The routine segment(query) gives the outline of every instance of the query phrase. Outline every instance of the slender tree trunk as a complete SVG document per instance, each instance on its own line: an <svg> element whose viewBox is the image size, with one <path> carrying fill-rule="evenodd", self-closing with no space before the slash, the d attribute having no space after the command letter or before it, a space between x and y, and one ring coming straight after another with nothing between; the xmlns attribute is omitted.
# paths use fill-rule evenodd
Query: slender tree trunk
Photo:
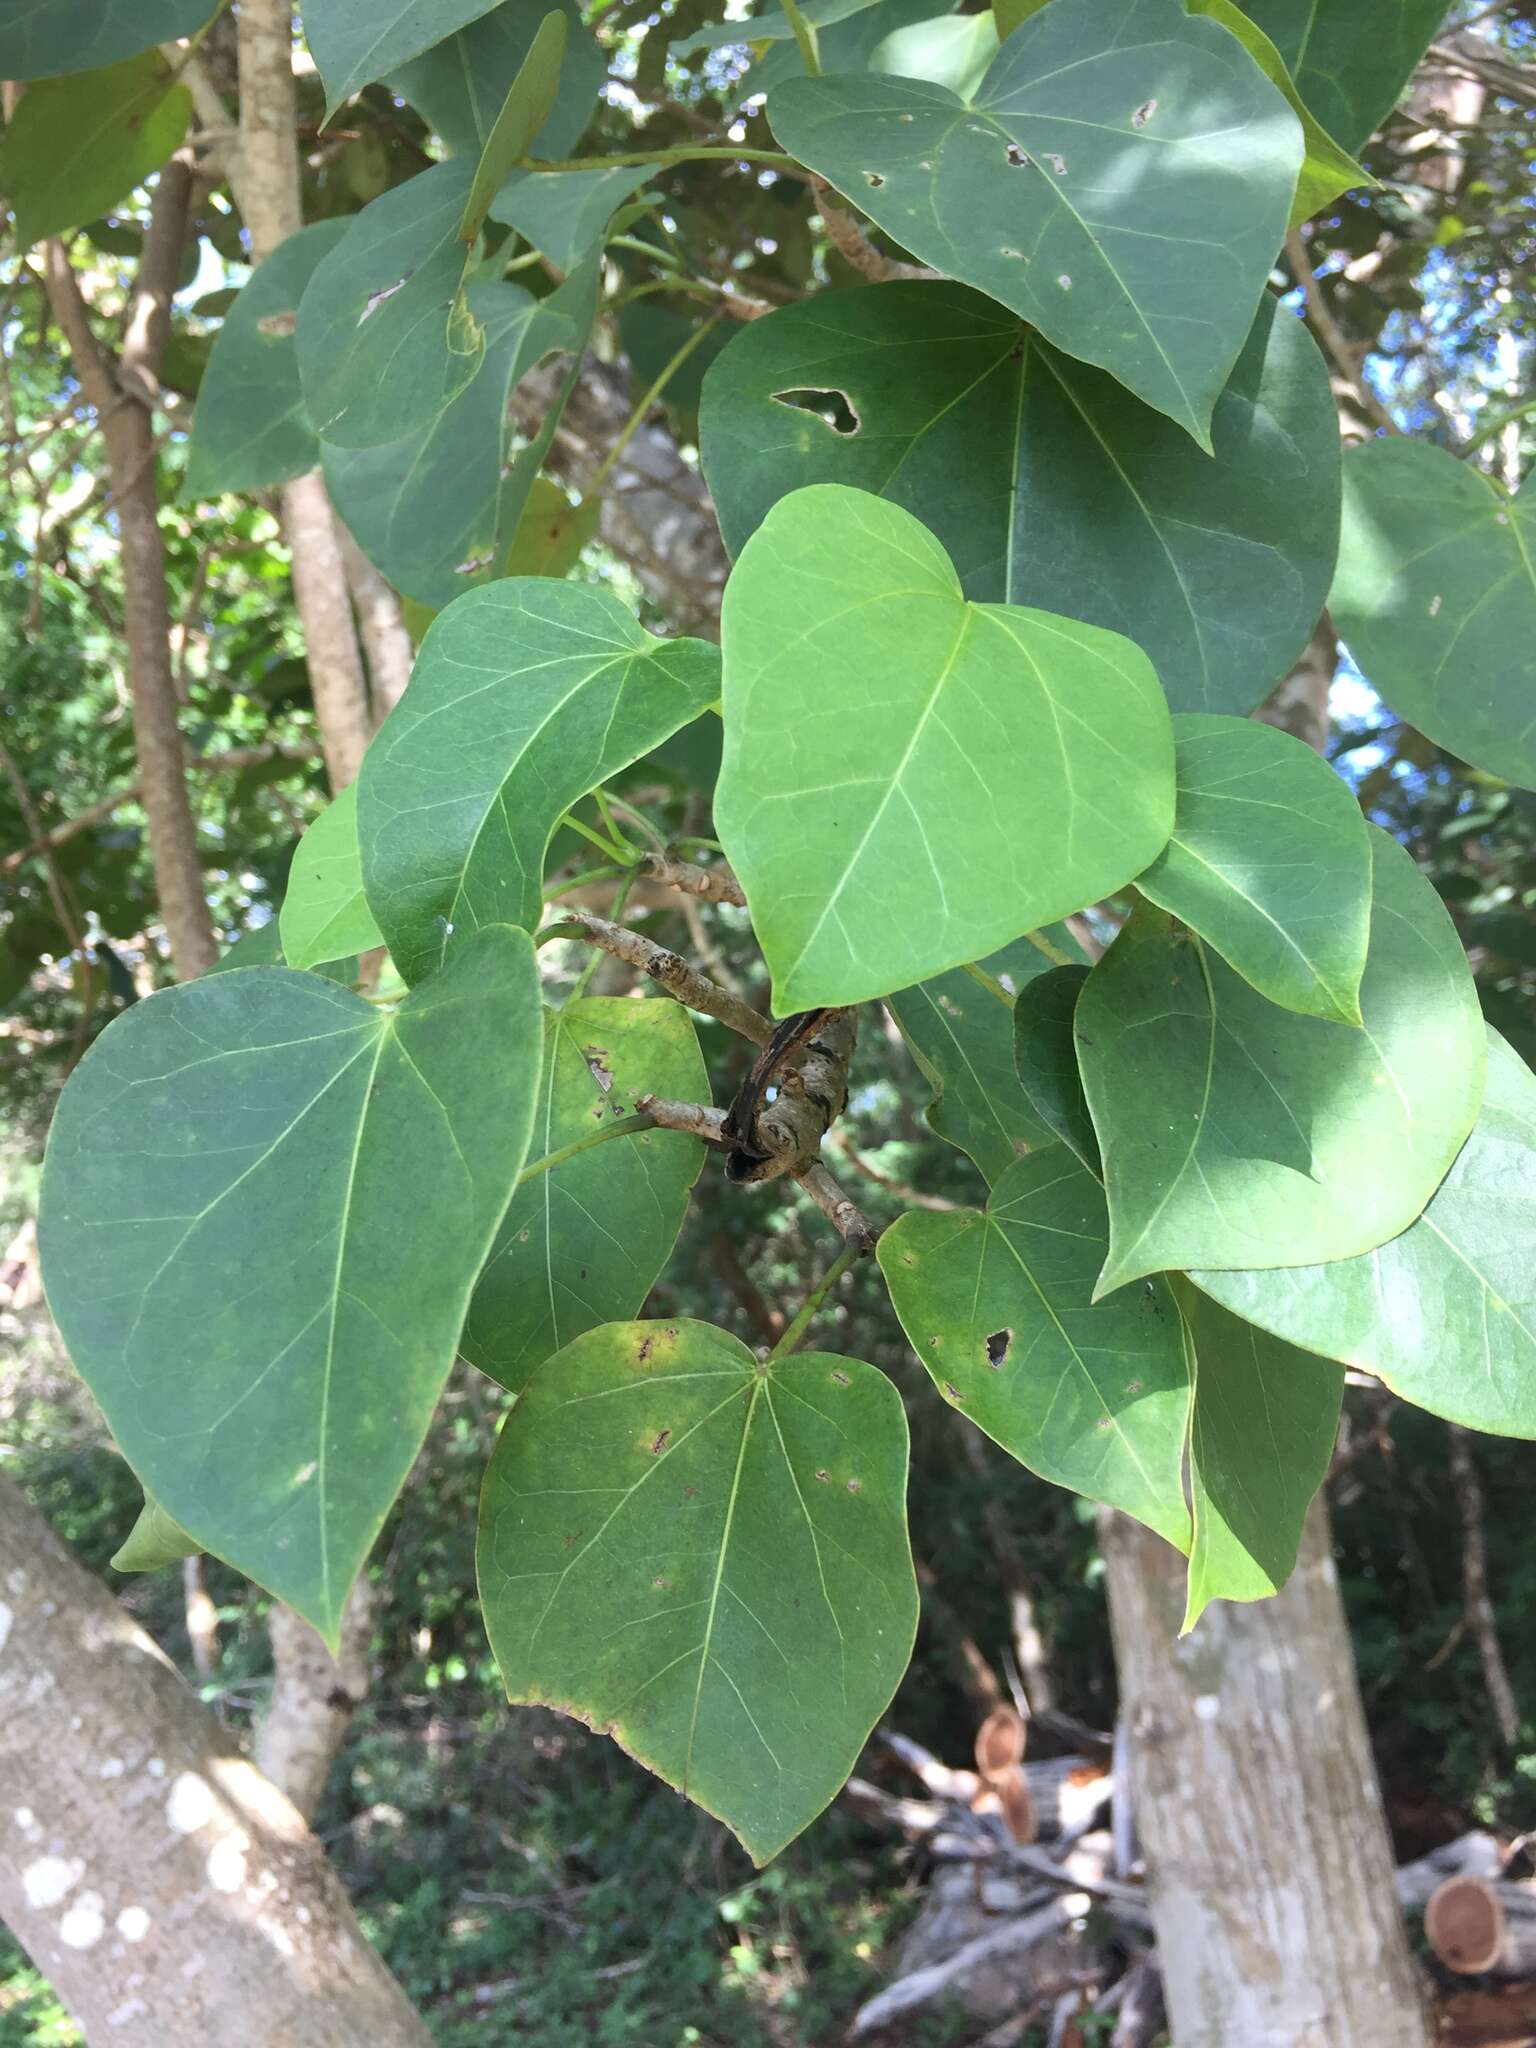
<svg viewBox="0 0 1536 2048"><path fill-rule="evenodd" d="M1120 1515L1099 1518L1124 1720L1129 1728L1134 1809L1148 1867L1158 1948L1173 2039L1184 2048L1426 2048L1430 2038L1399 1909L1393 1863L1332 1555L1326 1503L1320 1494L1309 1511L1297 1568L1279 1596L1249 1605L1215 1602L1188 1638L1179 1639L1185 1594L1185 1563L1164 1541ZM1322 750L1337 641L1325 617L1301 661L1257 715Z"/></svg>
<svg viewBox="0 0 1536 2048"><path fill-rule="evenodd" d="M324 1854L289 1801L237 1752L156 1648L99 1582L73 1558L12 1482L0 1478L0 1913L96 2048L429 2048L430 2036L363 1935Z"/></svg>
<svg viewBox="0 0 1536 2048"><path fill-rule="evenodd" d="M274 1662L274 1682L267 1710L256 1732L255 1757L259 1769L284 1791L305 1819L312 1818L324 1792L332 1763L344 1739L353 1712L366 1696L370 1678L369 1659L374 1603L370 1584L364 1576L355 1583L342 1616L340 1659L333 1656L316 1631L291 1608L279 1603L272 1607L268 1624Z"/></svg>
<svg viewBox="0 0 1536 2048"><path fill-rule="evenodd" d="M368 663L372 717L376 727L399 700L409 680L414 662L414 649L397 593L369 560L343 525L338 524L342 553Z"/></svg>

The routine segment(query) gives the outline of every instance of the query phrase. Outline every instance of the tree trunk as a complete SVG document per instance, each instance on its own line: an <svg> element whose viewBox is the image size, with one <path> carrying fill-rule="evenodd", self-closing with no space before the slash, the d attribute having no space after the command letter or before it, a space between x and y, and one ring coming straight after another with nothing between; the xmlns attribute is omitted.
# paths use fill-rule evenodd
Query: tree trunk
<svg viewBox="0 0 1536 2048"><path fill-rule="evenodd" d="M12 1482L0 1478L0 1912L96 2048L429 2048L430 2037L357 1925L339 1882L290 1802L236 1751L157 1649L98 1581L73 1558Z"/></svg>
<svg viewBox="0 0 1536 2048"><path fill-rule="evenodd" d="M370 1679L369 1656L374 1608L373 1589L365 1574L354 1583L342 1616L340 1659L335 1658L313 1627L283 1603L272 1606L268 1626L274 1661L274 1681L268 1707L256 1733L255 1756L260 1771L280 1786L306 1820L313 1818L354 1710L366 1696Z"/></svg>
<svg viewBox="0 0 1536 2048"><path fill-rule="evenodd" d="M1180 1640L1185 1563L1163 1540L1124 1517L1105 1515L1100 1523L1123 1708L1130 1726L1133 1798L1145 1855L1172 2037L1181 2048L1423 2048L1430 2041L1395 1894L1394 1872L1336 1579L1322 1498L1312 1504L1295 1573L1279 1596L1249 1605L1214 1603L1191 1635Z"/></svg>
<svg viewBox="0 0 1536 2048"><path fill-rule="evenodd" d="M340 545L368 664L372 721L376 728L403 694L414 666L414 648L397 593L373 564L369 561L345 527L338 524Z"/></svg>

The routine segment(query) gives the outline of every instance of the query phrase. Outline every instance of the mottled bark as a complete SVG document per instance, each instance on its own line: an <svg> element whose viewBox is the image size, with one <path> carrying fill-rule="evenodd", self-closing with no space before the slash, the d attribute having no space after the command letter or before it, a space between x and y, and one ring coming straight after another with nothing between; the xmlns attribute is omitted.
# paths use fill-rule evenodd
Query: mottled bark
<svg viewBox="0 0 1536 2048"><path fill-rule="evenodd" d="M368 664L372 721L376 728L402 696L414 665L414 650L397 592L362 552L346 528L338 523L338 531L347 578Z"/></svg>
<svg viewBox="0 0 1536 2048"><path fill-rule="evenodd" d="M97 2048L425 2048L430 2037L357 1925L339 1882L292 1804L239 1754L157 1649L99 1582L74 1559L12 1483L0 1477L0 1914Z"/></svg>
<svg viewBox="0 0 1536 2048"><path fill-rule="evenodd" d="M274 1605L268 1620L274 1660L274 1680L268 1708L256 1732L255 1757L259 1769L284 1791L305 1819L313 1818L352 1714L366 1696L370 1680L369 1655L375 1602L369 1581L364 1576L355 1583L342 1616L339 1659L334 1657L312 1626L284 1604Z"/></svg>

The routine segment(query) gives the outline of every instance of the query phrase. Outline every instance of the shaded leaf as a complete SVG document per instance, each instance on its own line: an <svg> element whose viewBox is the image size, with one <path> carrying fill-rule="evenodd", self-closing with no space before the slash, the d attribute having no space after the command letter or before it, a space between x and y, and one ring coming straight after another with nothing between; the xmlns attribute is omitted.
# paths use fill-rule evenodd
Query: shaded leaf
<svg viewBox="0 0 1536 2048"><path fill-rule="evenodd" d="M513 82L526 59L546 11L525 0L508 0L390 74L391 84L420 111L452 153L480 157ZM560 0L569 30L555 103L534 139L533 154L556 159L575 146L587 126L606 75L606 61L571 0Z"/></svg>
<svg viewBox="0 0 1536 2048"><path fill-rule="evenodd" d="M279 918L273 916L268 922L245 933L205 972L203 978L232 970L256 966L281 966L286 964L281 945ZM311 971L344 986L351 986L358 978L359 960L354 954L316 965Z"/></svg>
<svg viewBox="0 0 1536 2048"><path fill-rule="evenodd" d="M509 88L502 107L481 152L460 228L460 240L474 242L485 222L489 207L515 166L526 155L555 105L569 29L569 17L557 7L544 15L529 50Z"/></svg>
<svg viewBox="0 0 1536 2048"><path fill-rule="evenodd" d="M125 1573L152 1572L201 1554L201 1546L154 1500L147 1496L129 1534L110 1560L113 1570Z"/></svg>
<svg viewBox="0 0 1536 2048"><path fill-rule="evenodd" d="M417 55L441 43L488 10L491 0L305 0L302 19L307 43L325 85L327 119L345 99L365 85L384 78Z"/></svg>
<svg viewBox="0 0 1536 2048"><path fill-rule="evenodd" d="M792 40L795 33L793 24L785 11L769 7L756 15L706 26L678 40L674 47L681 57L703 50L731 45ZM800 12L807 26L819 31L865 11L878 4L880 0L801 0Z"/></svg>
<svg viewBox="0 0 1536 2048"><path fill-rule="evenodd" d="M39 240L93 220L126 197L169 158L183 141L192 110L188 89L177 82L156 48L116 65L34 85L25 93L0 138L0 180L13 215L15 248L22 253Z"/></svg>
<svg viewBox="0 0 1536 2048"><path fill-rule="evenodd" d="M211 0L68 0L9 0L0 17L0 76L17 80L41 79L111 66L160 44L181 39L201 27L212 11Z"/></svg>
<svg viewBox="0 0 1536 2048"><path fill-rule="evenodd" d="M200 1544L296 1607L333 1644L348 1591L418 1450L451 1364L471 1289L525 1157L537 1087L540 1002L533 950L527 935L504 928L479 934L431 984L390 1013L315 976L272 967L200 979L139 1002L104 1031L65 1088L49 1139L39 1229L49 1299L66 1344L145 1489Z"/></svg>
<svg viewBox="0 0 1536 2048"><path fill-rule="evenodd" d="M358 840L356 784L342 790L306 831L293 858L279 921L283 957L291 967L303 969L375 948L385 943L364 897Z"/></svg>
<svg viewBox="0 0 1536 2048"><path fill-rule="evenodd" d="M750 323L734 335L706 382L700 430L704 465L728 547L737 553L778 497L801 484L836 481L875 491L920 516L951 552L969 598L1039 605L1134 638L1151 658L1174 710L1244 713L1257 706L1305 648L1325 599L1337 554L1340 463L1336 411L1323 361L1302 324L1267 298L1212 419L1213 458L1200 453L1181 430L1102 373L1054 352L1004 309L959 285L903 281L817 297Z"/></svg>
<svg viewBox="0 0 1536 2048"><path fill-rule="evenodd" d="M602 242L615 209L649 180L654 167L645 164L585 172L555 173L514 172L491 200L490 217L515 228L561 271L571 271Z"/></svg>
<svg viewBox="0 0 1536 2048"><path fill-rule="evenodd" d="M873 53L891 32L932 17L935 0L878 0L878 4L818 27L817 36L822 70L829 74L846 74L868 70ZM784 79L803 75L804 67L800 52L792 38L755 43L756 60L734 86L731 97L739 104L750 97L769 92Z"/></svg>
<svg viewBox="0 0 1536 2048"><path fill-rule="evenodd" d="M886 1001L915 1060L935 1091L924 1117L936 1134L968 1154L990 1184L1025 1152L1049 1140L1049 1131L1020 1089L1013 1066L1014 1008L960 968L892 994ZM977 964L1011 996L1024 990L1048 969L1048 958L1024 938ZM1055 925L1046 935L1055 944L1075 951L1075 943L1064 927Z"/></svg>
<svg viewBox="0 0 1536 2048"><path fill-rule="evenodd" d="M469 1361L513 1392L520 1392L535 1366L588 1329L636 1315L670 1256L705 1155L701 1143L676 1131L653 1130L608 1141L529 1179L513 1196L475 1290L459 1348ZM530 1164L588 1136L605 1122L634 1114L636 1095L647 1092L683 1101L708 1101L709 1083L691 1019L682 1005L668 1000L581 997L545 1014L543 1061Z"/></svg>
<svg viewBox="0 0 1536 2048"><path fill-rule="evenodd" d="M985 1212L908 1212L880 1238L876 1254L910 1344L946 1399L1038 1476L1130 1514L1187 1552L1190 1534L1181 1476L1190 1392L1180 1321L1166 1283L1160 1278L1101 1304L1089 1305L1107 1242L1103 1189L1063 1146L1049 1146L1012 1165L997 1181Z"/></svg>
<svg viewBox="0 0 1536 2048"><path fill-rule="evenodd" d="M985 954L1122 886L1165 842L1172 818L1172 729L1157 679L1141 650L1103 630L1016 607L967 604L946 552L910 513L865 493L819 484L778 503L741 553L723 607L725 755L715 801L716 828L748 896L779 1012L873 998ZM953 889L955 876L986 884Z"/></svg>
<svg viewBox="0 0 1536 2048"><path fill-rule="evenodd" d="M606 589L539 579L508 579L471 592L438 617L426 634L408 687L365 756L358 784L359 824L367 896L401 974L411 982L437 967L450 934L506 921L531 929L541 913L543 853L564 810L702 712L719 694L719 653L701 640L655 640Z"/></svg>
<svg viewBox="0 0 1536 2048"><path fill-rule="evenodd" d="M1211 1600L1254 1601L1280 1591L1294 1568L1307 1509L1327 1474L1337 1433L1344 1377L1340 1368L1292 1347L1238 1319L1185 1284L1177 1292L1190 1340L1193 1369L1189 1456L1193 1519L1184 1632L1191 1630Z"/></svg>
<svg viewBox="0 0 1536 2048"><path fill-rule="evenodd" d="M1345 517L1338 571L1330 601L1336 622L1362 672L1391 708L1440 745L1476 767L1528 787L1536 787L1536 486L1530 481L1512 498L1500 484L1442 450L1401 436L1368 443L1345 462Z"/></svg>
<svg viewBox="0 0 1536 2048"><path fill-rule="evenodd" d="M1417 1222L1365 1256L1317 1266L1260 1271L1191 1274L1200 1288L1245 1318L1304 1348L1377 1376L1405 1400L1475 1429L1536 1439L1536 1076L1490 1027L1486 1092L1473 1132Z"/></svg>
<svg viewBox="0 0 1536 2048"><path fill-rule="evenodd" d="M1362 1030L1281 1009L1259 995L1194 934L1180 935L1162 912L1144 904L1094 970L1078 1001L1075 1027L1081 1072L1105 1164L1113 1231L1101 1291L1166 1268L1276 1266L1342 1259L1372 1248L1408 1227L1426 1204L1473 1125L1484 1084L1485 1047L1474 985L1449 915L1406 851L1373 827L1374 884L1370 948L1361 989Z"/></svg>
<svg viewBox="0 0 1536 2048"><path fill-rule="evenodd" d="M236 297L215 340L199 390L182 496L189 499L225 491L263 489L308 472L319 463L319 443L308 416L299 375L296 336L298 303L310 278L348 232L348 220L318 221L292 235L259 267Z"/></svg>
<svg viewBox="0 0 1536 2048"><path fill-rule="evenodd" d="M908 1428L895 1387L868 1364L810 1352L763 1366L732 1336L694 1321L613 1324L588 1333L547 1363L517 1402L495 1447L482 1498L477 1571L487 1630L511 1700L549 1705L616 1737L638 1760L730 1827L759 1865L774 1856L836 1796L907 1665L916 1626L917 1598L905 1523Z"/></svg>
<svg viewBox="0 0 1536 2048"><path fill-rule="evenodd" d="M1141 893L1200 934L1253 988L1287 1009L1359 1025L1359 992L1370 934L1372 855L1368 828L1353 791L1308 745L1275 727L1249 720L1188 715L1174 719L1178 786L1176 817L1169 844L1136 884Z"/></svg>
<svg viewBox="0 0 1536 2048"><path fill-rule="evenodd" d="M597 535L602 509L601 498L572 502L560 485L548 478L537 477L524 506L503 567L505 575L563 578L576 566L585 548Z"/></svg>
<svg viewBox="0 0 1536 2048"><path fill-rule="evenodd" d="M336 447L363 448L397 442L403 434L429 425L474 378L484 358L486 338L480 318L472 317L458 298L468 255L457 234L475 167L471 162L443 162L385 193L355 216L337 248L312 276L299 305L297 352L306 408L316 433Z"/></svg>
<svg viewBox="0 0 1536 2048"><path fill-rule="evenodd" d="M1300 125L1284 98L1225 29L1185 13L1181 0L1133 0L1109 10L1098 0L1055 0L1008 36L971 104L926 83L875 77L785 79L770 94L769 118L783 148L826 178L919 258L1011 307L1064 352L1103 368L1207 446L1211 412L1249 333L1264 285L1286 230L1303 153Z"/></svg>
<svg viewBox="0 0 1536 2048"><path fill-rule="evenodd" d="M1074 1036L1074 1020L1078 1000L1089 973L1087 966L1070 965L1053 968L1022 988L1014 1007L1014 1059L1019 1084L1033 1111L1054 1136L1064 1143L1095 1177L1102 1178L1099 1150L1082 1085Z"/></svg>
<svg viewBox="0 0 1536 2048"><path fill-rule="evenodd" d="M1243 10L1272 40L1304 100L1324 127L1347 149L1360 149L1389 113L1447 12L1446 0L1376 0L1366 24L1356 0L1243 0Z"/></svg>

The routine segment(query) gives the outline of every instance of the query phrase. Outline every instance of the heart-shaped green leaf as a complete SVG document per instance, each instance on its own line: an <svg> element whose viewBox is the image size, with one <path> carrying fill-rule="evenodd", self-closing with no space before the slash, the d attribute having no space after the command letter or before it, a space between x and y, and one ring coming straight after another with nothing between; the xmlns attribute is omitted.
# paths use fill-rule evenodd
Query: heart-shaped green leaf
<svg viewBox="0 0 1536 2048"><path fill-rule="evenodd" d="M741 327L707 377L700 422L704 465L728 547L737 553L779 497L800 485L835 481L877 492L919 516L951 552L969 598L1036 605L1126 634L1148 652L1174 710L1248 713L1289 670L1317 623L1337 557L1340 460L1336 410L1322 359L1302 324L1267 297L1212 417L1213 456L1103 373L1057 353L993 301L948 282L903 281L811 298Z"/></svg>
<svg viewBox="0 0 1536 2048"><path fill-rule="evenodd" d="M299 230L262 263L236 297L215 340L198 392L182 496L188 500L227 491L264 489L311 470L319 463L319 443L307 416L299 375L295 336L298 302L311 276L348 231L346 220L329 220Z"/></svg>
<svg viewBox="0 0 1536 2048"><path fill-rule="evenodd" d="M1111 1302L1089 1305L1108 1239L1103 1189L1065 1147L1053 1145L1016 1162L997 1180L985 1212L907 1213L880 1238L876 1253L910 1344L946 1399L1037 1475L1132 1515L1187 1552L1191 1533L1180 1475L1191 1391L1179 1315L1165 1281L1157 1279Z"/></svg>
<svg viewBox="0 0 1536 2048"><path fill-rule="evenodd" d="M492 0L306 0L302 22L310 51L325 84L327 119L354 91L381 78L425 50L440 43L488 10Z"/></svg>
<svg viewBox="0 0 1536 2048"><path fill-rule="evenodd" d="M1263 287L1285 234L1304 152L1301 125L1282 95L1224 27L1186 14L1181 0L1132 0L1110 9L1099 0L1055 0L1008 36L970 104L938 85L875 76L790 79L774 87L768 118L784 148L839 189L916 256L1011 307L1065 353L1103 368L1208 447L1212 409L1248 336Z"/></svg>
<svg viewBox="0 0 1536 2048"><path fill-rule="evenodd" d="M544 849L567 807L700 714L719 695L719 652L701 640L656 640L606 589L520 577L469 592L434 621L422 644L409 686L365 756L358 784L359 828L367 898L401 974L412 983L439 965L449 934L505 921L531 929L540 916Z"/></svg>
<svg viewBox="0 0 1536 2048"><path fill-rule="evenodd" d="M1089 972L1086 966L1071 965L1054 968L1022 989L1014 1006L1014 1056L1018 1082L1038 1117L1096 1178L1102 1178L1099 1150L1083 1091L1074 1038L1075 1008Z"/></svg>
<svg viewBox="0 0 1536 2048"><path fill-rule="evenodd" d="M1375 441L1350 456L1345 465L1345 517L1337 577L1330 602L1336 622L1364 674L1393 710L1473 766L1528 787L1536 787L1536 485L1530 477L1515 496L1467 463L1424 443L1396 437Z"/></svg>
<svg viewBox="0 0 1536 2048"><path fill-rule="evenodd" d="M543 1360L589 1329L635 1316L670 1256L704 1158L703 1145L678 1131L654 1130L611 1140L526 1177L506 1211L472 1299L459 1349L468 1360L515 1393ZM531 1148L531 1166L635 1111L635 1097L645 1092L681 1101L709 1100L709 1083L691 1019L680 1003L584 997L545 1013L543 1066Z"/></svg>
<svg viewBox="0 0 1536 2048"><path fill-rule="evenodd" d="M474 171L472 161L446 161L387 191L357 214L336 249L313 274L300 301L297 331L298 360L308 418L322 440L346 448L380 447L430 423L477 376L487 343L482 320L471 313L461 291L468 253L458 233Z"/></svg>
<svg viewBox="0 0 1536 2048"><path fill-rule="evenodd" d="M1189 1632L1211 1600L1253 1601L1280 1591L1294 1567L1308 1505L1326 1476L1336 1438L1344 1378L1342 1370L1243 1322L1183 1283L1177 1294L1190 1342L1193 1382L1189 1453L1193 1522L1184 1631Z"/></svg>
<svg viewBox="0 0 1536 2048"><path fill-rule="evenodd" d="M893 994L886 1001L916 1062L935 1092L924 1118L937 1134L969 1156L991 1184L1024 1153L1048 1141L1051 1134L1019 1086L1013 1065L1014 997L1046 974L1049 959L1028 940L1019 940L977 964L996 987L995 993L962 967ZM1042 935L1059 948L1075 952L1075 941L1062 925Z"/></svg>
<svg viewBox="0 0 1536 2048"><path fill-rule="evenodd" d="M1372 858L1368 827L1353 792L1308 745L1275 727L1243 719L1188 715L1174 719L1178 789L1175 823L1169 844L1137 883L1141 893L1196 931L1252 986L1285 1009L1359 1025L1359 993L1370 933Z"/></svg>
<svg viewBox="0 0 1536 2048"><path fill-rule="evenodd" d="M1452 922L1435 892L1397 842L1372 827L1373 909L1359 1029L1279 1008L1258 994L1193 933L1181 932L1163 912L1143 905L1095 969L1078 1000L1075 1028L1081 1072L1104 1160L1112 1229L1101 1293L1162 1269L1271 1267L1343 1259L1374 1248L1408 1227L1423 1209L1472 1127L1482 1095L1487 1050L1474 984Z"/></svg>
<svg viewBox="0 0 1536 2048"><path fill-rule="evenodd" d="M210 14L208 0L106 0L74 0L65 8L53 0L10 0L0 17L0 77L19 80L41 79L113 65L159 43L175 41L203 27Z"/></svg>
<svg viewBox="0 0 1536 2048"><path fill-rule="evenodd" d="M346 787L308 828L293 858L279 921L282 952L289 966L304 969L383 945L383 939L364 897L358 839L356 785Z"/></svg>
<svg viewBox="0 0 1536 2048"><path fill-rule="evenodd" d="M780 1012L877 997L987 953L1120 887L1164 846L1172 820L1172 721L1147 657L1119 636L1023 607L968 604L945 550L909 512L866 493L819 484L782 499L744 549L728 584L723 612L725 754L714 806L717 828L749 900Z"/></svg>
<svg viewBox="0 0 1536 2048"><path fill-rule="evenodd" d="M484 225L490 204L517 164L526 155L555 105L569 29L569 17L558 7L545 14L538 27L528 53L512 81L502 107L481 152L460 228L460 240L474 242Z"/></svg>
<svg viewBox="0 0 1536 2048"><path fill-rule="evenodd" d="M49 1299L66 1344L145 1489L200 1544L296 1607L333 1643L346 1597L417 1452L452 1363L470 1292L525 1157L537 1090L540 998L531 940L505 927L478 933L426 987L390 1013L314 975L266 967L184 983L131 1008L105 1032L69 1081L51 1129L39 1230Z"/></svg>
<svg viewBox="0 0 1536 2048"><path fill-rule="evenodd" d="M1361 1257L1312 1267L1192 1274L1198 1285L1237 1314L1306 1349L1376 1375L1408 1402L1478 1430L1536 1439L1536 1076L1499 1036L1490 1029L1486 1091L1473 1132L1420 1217L1406 1231Z"/></svg>
<svg viewBox="0 0 1536 2048"><path fill-rule="evenodd" d="M183 140L192 111L191 96L155 47L108 68L34 84L20 100L0 138L0 181L14 219L14 251L23 253L35 242L93 220L124 199L171 156Z"/></svg>
<svg viewBox="0 0 1536 2048"><path fill-rule="evenodd" d="M908 1663L918 1605L906 1529L907 1424L895 1387L870 1365L811 1352L762 1365L730 1335L694 1321L613 1324L590 1332L546 1363L520 1398L498 1440L483 1491L477 1569L487 1629L510 1699L551 1706L615 1736L630 1754L730 1827L760 1865L789 1843L837 1794Z"/></svg>
<svg viewBox="0 0 1536 2048"><path fill-rule="evenodd" d="M1374 0L1368 18L1363 18L1357 0L1243 0L1243 11L1269 36L1304 100L1329 133L1348 149L1362 148L1389 112L1447 13L1445 0Z"/></svg>
<svg viewBox="0 0 1536 2048"><path fill-rule="evenodd" d="M408 62L393 65L388 75L391 86L418 109L452 154L478 157L486 146L513 82L527 59L550 2L541 7L530 0L505 0ZM576 145L588 125L607 72L606 60L572 0L557 0L569 27L554 105L535 135L532 154L545 158L560 158Z"/></svg>
<svg viewBox="0 0 1536 2048"><path fill-rule="evenodd" d="M645 164L584 172L551 173L515 172L490 202L491 218L514 227L561 271L572 271L602 240L615 210L653 175L653 165Z"/></svg>

